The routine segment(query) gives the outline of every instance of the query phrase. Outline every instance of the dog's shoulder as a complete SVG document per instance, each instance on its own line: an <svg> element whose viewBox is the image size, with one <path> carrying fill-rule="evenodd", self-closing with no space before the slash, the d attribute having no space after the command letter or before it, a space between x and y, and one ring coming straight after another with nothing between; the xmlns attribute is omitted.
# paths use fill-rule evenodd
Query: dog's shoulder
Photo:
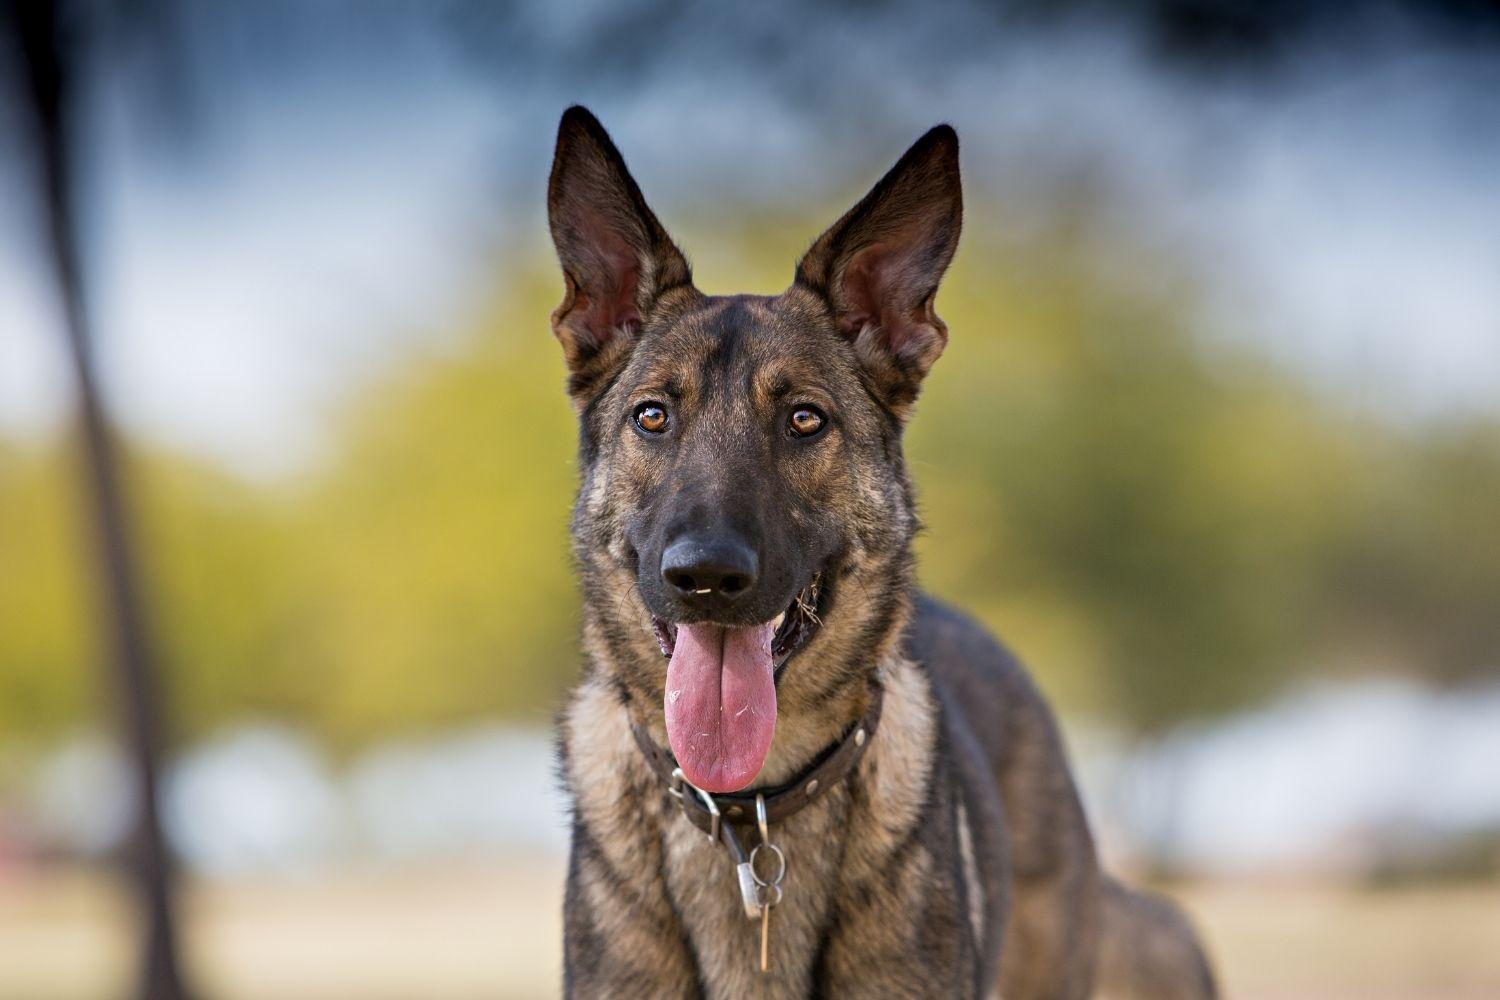
<svg viewBox="0 0 1500 1000"><path fill-rule="evenodd" d="M938 701L947 713L960 715L985 747L987 757L998 770L1015 751L1018 743L1029 743L1038 738L1049 743L1056 740L1054 721L1045 700L1021 660L985 627L961 611L926 594L919 594L904 638L906 655L927 673Z"/></svg>
<svg viewBox="0 0 1500 1000"><path fill-rule="evenodd" d="M1011 650L982 625L958 609L922 592L914 601L914 613L905 635L905 650L910 659L925 666L938 684L964 692L981 685L1014 697L1036 697L1035 686L1026 670Z"/></svg>

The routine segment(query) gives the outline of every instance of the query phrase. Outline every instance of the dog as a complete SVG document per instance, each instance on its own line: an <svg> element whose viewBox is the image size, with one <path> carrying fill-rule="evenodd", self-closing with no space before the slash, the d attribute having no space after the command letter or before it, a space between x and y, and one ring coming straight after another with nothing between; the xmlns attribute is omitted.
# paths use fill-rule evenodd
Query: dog
<svg viewBox="0 0 1500 1000"><path fill-rule="evenodd" d="M548 190L549 223L566 288L552 319L579 425L579 488L571 528L583 599L584 674L559 717L559 767L573 810L564 909L564 989L569 997L803 997L1206 998L1216 995L1210 968L1189 924L1169 902L1131 891L1103 876L1053 716L1022 667L976 623L915 590L911 541L919 526L901 441L922 381L949 339L933 298L960 239L962 204L957 134L943 124L923 135L864 198L811 244L781 295L708 296L695 288L687 260L653 213L603 126L583 107L562 115Z"/></svg>

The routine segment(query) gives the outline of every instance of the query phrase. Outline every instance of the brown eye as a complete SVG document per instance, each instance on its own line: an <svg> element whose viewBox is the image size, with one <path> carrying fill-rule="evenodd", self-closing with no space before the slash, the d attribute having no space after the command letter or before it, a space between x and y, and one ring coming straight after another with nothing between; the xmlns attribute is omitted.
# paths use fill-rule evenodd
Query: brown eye
<svg viewBox="0 0 1500 1000"><path fill-rule="evenodd" d="M811 437L821 431L826 422L826 418L820 410L810 406L800 406L792 411L789 420L790 431L797 437Z"/></svg>
<svg viewBox="0 0 1500 1000"><path fill-rule="evenodd" d="M636 408L633 419L637 427L642 431L648 434L660 434L666 429L668 422L668 415L666 411L661 405L647 402L642 404Z"/></svg>

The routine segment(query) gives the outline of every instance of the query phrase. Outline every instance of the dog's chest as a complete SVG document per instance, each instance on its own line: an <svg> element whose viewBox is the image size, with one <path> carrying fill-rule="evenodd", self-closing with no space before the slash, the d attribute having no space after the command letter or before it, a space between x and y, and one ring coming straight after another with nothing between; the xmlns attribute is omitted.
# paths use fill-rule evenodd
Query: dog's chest
<svg viewBox="0 0 1500 1000"><path fill-rule="evenodd" d="M664 835L666 888L680 914L698 963L706 997L803 997L811 994L817 972L816 967L839 904L849 800L842 789L770 830L771 842L781 849L787 862L781 903L771 908L768 931L768 969L760 971L761 921L746 916L732 860L725 849L680 816L670 823ZM754 828L743 831L747 848L760 841Z"/></svg>
<svg viewBox="0 0 1500 1000"><path fill-rule="evenodd" d="M769 971L759 971L760 924L746 917L731 855L683 816L639 751L615 689L601 682L582 684L563 720L567 774L586 848L570 878L575 975L591 967L594 983L632 982L657 973L664 985L651 995L783 998L858 993L850 984L890 980L892 962L905 963L914 946L914 919L933 890L931 865L911 835L924 821L936 735L936 712L925 678L910 664L896 661L883 672L885 707L880 727L857 771L791 817L770 826L770 836L787 857L782 899L769 918ZM759 841L752 828L741 837L748 849ZM686 978L695 982L691 992L678 988Z"/></svg>

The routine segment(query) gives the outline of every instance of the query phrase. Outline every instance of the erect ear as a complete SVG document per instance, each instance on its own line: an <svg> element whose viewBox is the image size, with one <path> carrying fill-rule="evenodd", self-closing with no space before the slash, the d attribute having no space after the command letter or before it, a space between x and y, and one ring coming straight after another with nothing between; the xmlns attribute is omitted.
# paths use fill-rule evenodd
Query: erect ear
<svg viewBox="0 0 1500 1000"><path fill-rule="evenodd" d="M854 345L862 363L893 407L902 408L914 401L922 379L947 343L947 328L934 311L933 301L940 281L955 252L961 228L962 204L957 135L951 127L940 124L921 137L855 207L818 238L797 266L796 282L822 295L832 307L841 331Z"/></svg>
<svg viewBox="0 0 1500 1000"><path fill-rule="evenodd" d="M563 346L575 394L592 382L591 376L625 351L654 304L667 291L692 282L688 264L645 201L615 145L594 115L581 106L572 106L561 117L548 191L549 225L566 283L565 298L551 316L553 331Z"/></svg>

